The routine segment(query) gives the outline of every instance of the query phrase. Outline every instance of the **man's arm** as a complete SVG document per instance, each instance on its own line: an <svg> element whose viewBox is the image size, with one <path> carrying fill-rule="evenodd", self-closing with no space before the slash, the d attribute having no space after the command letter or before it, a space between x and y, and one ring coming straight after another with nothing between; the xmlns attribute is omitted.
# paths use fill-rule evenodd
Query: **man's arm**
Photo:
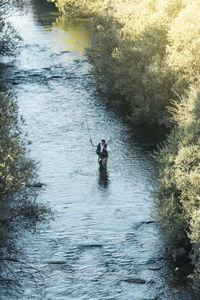
<svg viewBox="0 0 200 300"><path fill-rule="evenodd" d="M90 138L91 145L94 147L97 147L99 145L94 145L93 142L92 138Z"/></svg>

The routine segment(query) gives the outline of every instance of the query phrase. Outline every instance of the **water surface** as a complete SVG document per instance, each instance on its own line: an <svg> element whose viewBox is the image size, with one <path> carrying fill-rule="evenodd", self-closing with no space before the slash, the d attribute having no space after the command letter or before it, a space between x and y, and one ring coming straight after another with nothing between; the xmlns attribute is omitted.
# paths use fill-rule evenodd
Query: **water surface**
<svg viewBox="0 0 200 300"><path fill-rule="evenodd" d="M11 61L4 78L13 88L22 114L26 120L29 136L33 142L31 156L40 162L39 176L41 181L45 186L40 193L39 200L50 205L55 212L54 219L49 223L40 224L35 234L28 233L17 242L23 246L23 256L43 273L36 286L31 278L21 278L23 294L14 296L13 299L50 299L54 300L81 299L90 300L169 299L192 299L169 270L163 257L162 236L156 223L151 216L152 205L151 191L154 187L156 178L155 165L151 156L153 140L153 132L128 128L119 113L105 109L103 96L97 93L91 83L90 67L84 54L85 47L89 46L93 27L92 20L85 20L65 18L46 6L39 6L39 1L32 1L28 7L25 15L13 17L12 21L18 29L23 39L19 54L14 61ZM90 134L96 143L103 137L110 139L111 152L107 171L99 172L95 150L89 143ZM140 282L133 282L135 278L144 280Z"/></svg>

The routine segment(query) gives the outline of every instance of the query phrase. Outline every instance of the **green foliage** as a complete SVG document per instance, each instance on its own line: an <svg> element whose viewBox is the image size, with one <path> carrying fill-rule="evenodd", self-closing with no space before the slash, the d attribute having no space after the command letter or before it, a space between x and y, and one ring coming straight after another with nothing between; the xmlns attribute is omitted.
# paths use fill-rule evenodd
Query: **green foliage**
<svg viewBox="0 0 200 300"><path fill-rule="evenodd" d="M28 141L24 138L26 137L22 138L22 134L20 126L24 119L19 119L18 114L18 109L17 105L15 101L5 96L1 93L0 96L0 193L2 194L19 191L34 177L34 163L30 159L26 158L27 147Z"/></svg>
<svg viewBox="0 0 200 300"><path fill-rule="evenodd" d="M9 98L0 93L0 267L1 271L0 278L0 286L1 292L5 290L6 295L13 289L12 294L9 294L11 298L16 297L16 293L20 287L21 292L20 280L25 276L29 276L33 270L23 261L18 260L18 256L20 252L16 241L18 236L24 232L24 229L35 230L36 224L40 221L44 221L51 214L51 210L47 206L36 201L37 191L29 185L36 180L36 164L28 157L28 147L30 143L24 135L21 129L24 120L18 116L18 107L15 100ZM20 278L19 274L23 275Z"/></svg>
<svg viewBox="0 0 200 300"><path fill-rule="evenodd" d="M129 114L133 122L140 123L144 122L149 123L157 123L169 126L169 114L167 109L172 99L176 101L178 100L177 94L184 95L185 90L198 79L199 75L200 56L199 49L199 27L198 22L200 15L200 6L199 1L173 0L145 0L137 1L125 0L121 1L117 0L95 0L97 1L83 0L79 1L73 0L55 0L56 5L60 11L81 16L95 16L96 32L93 37L91 49L88 50L88 54L93 66L93 73L95 77L98 88L102 91L112 96L111 101L113 105L119 105L124 104L128 105L129 110Z"/></svg>
<svg viewBox="0 0 200 300"><path fill-rule="evenodd" d="M133 1L129 0L100 0L93 1L55 0L57 7L63 12L67 12L71 14L89 16L93 15L95 19L96 31L93 37L91 47L88 51L88 56L93 66L93 72L98 88L102 91L112 96L110 100L115 106L124 104L128 106L130 116L133 122L142 123L142 122L169 125L171 121L174 127L166 142L159 150L156 156L159 166L159 184L156 203L157 217L163 221L169 241L177 248L184 245L192 244L193 261L196 266L196 279L200 278L200 241L199 237L200 227L200 109L199 71L200 67L200 28L199 24L200 14L200 2L196 0L191 1L183 0L137 0ZM174 114L170 122L170 113Z"/></svg>
<svg viewBox="0 0 200 300"><path fill-rule="evenodd" d="M135 2L127 0L122 2L117 1L113 1L113 7L100 13L100 18L96 18L97 32L93 39L92 47L89 53L94 69L94 73L97 74L96 81L100 88L119 99L120 103L125 101L129 105L130 113L133 122L142 123L156 123L168 125L169 116L166 108L169 104L169 99L178 99L172 88L176 75L167 61L166 49L168 44L168 33L172 21L178 14L183 5L181 0L174 3L174 1L146 0ZM101 78L99 81L99 73Z"/></svg>
<svg viewBox="0 0 200 300"><path fill-rule="evenodd" d="M54 2L56 7L63 13L67 13L74 16L90 17L98 13L105 1L103 0L78 0L80 1L72 0L49 0L50 2Z"/></svg>
<svg viewBox="0 0 200 300"><path fill-rule="evenodd" d="M16 298L16 292L19 288L20 294L22 289L20 279L25 276L29 276L32 268L24 262L17 259L20 250L16 242L18 236L23 233L23 228L34 230L38 221L43 221L51 214L51 210L45 205L36 202L37 192L32 188L28 188L36 178L36 166L35 162L28 158L28 148L30 143L22 131L23 119L18 116L18 108L16 101L6 96L0 92L0 267L1 271L0 276L0 283L1 295L3 298L2 291L5 290L5 297L7 297L12 285L14 294L8 296ZM15 30L7 20L14 10L21 8L23 4L23 0L5 0L0 2L0 55L14 55L17 45L17 43L20 39ZM0 90L8 91L6 87L2 84Z"/></svg>
<svg viewBox="0 0 200 300"><path fill-rule="evenodd" d="M10 23L9 21L8 23L8 18L13 12L17 10L22 9L23 5L23 0L3 0L5 1L0 1L0 17L1 15L0 24L0 55L13 55L15 52L17 45L18 41L19 43L20 38L16 31Z"/></svg>
<svg viewBox="0 0 200 300"><path fill-rule="evenodd" d="M200 137L200 93L199 84L192 87L188 93L183 97L178 104L176 102L173 112L173 120L175 123L175 128L172 132L163 146L159 150L157 154L157 160L159 163L159 187L157 193L157 199L156 203L157 211L157 217L162 220L169 238L170 244L173 239L174 246L178 247L182 239L189 239L192 245L193 261L196 267L197 278L199 278L200 272L200 242L199 238L200 226Z"/></svg>
<svg viewBox="0 0 200 300"><path fill-rule="evenodd" d="M176 75L176 80L174 83L173 87L179 94L183 94L185 88L194 83L198 81L199 76L200 56L200 29L198 21L200 17L200 5L199 1L195 0L193 1L185 1L185 5L176 18L172 22L170 28L168 32L168 37L169 43L166 50L167 54L167 62L170 67Z"/></svg>

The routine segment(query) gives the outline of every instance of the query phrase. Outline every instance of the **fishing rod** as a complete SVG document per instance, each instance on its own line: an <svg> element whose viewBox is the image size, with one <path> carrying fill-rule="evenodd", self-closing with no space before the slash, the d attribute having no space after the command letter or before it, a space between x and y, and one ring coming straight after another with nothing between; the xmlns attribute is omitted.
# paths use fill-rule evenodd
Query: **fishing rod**
<svg viewBox="0 0 200 300"><path fill-rule="evenodd" d="M87 116L87 114L85 118L86 124L86 125L88 133L90 140L92 139L91 136L91 132L88 121ZM106 143L107 145L111 143L111 139L109 138Z"/></svg>
<svg viewBox="0 0 200 300"><path fill-rule="evenodd" d="M90 139L91 139L91 133L88 122L87 117L86 115L86 120L87 128Z"/></svg>

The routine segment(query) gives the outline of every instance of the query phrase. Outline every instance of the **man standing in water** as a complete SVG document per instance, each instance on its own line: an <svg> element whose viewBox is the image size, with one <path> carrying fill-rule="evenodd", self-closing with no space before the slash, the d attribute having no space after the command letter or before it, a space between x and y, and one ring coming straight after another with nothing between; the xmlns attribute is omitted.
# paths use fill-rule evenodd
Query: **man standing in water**
<svg viewBox="0 0 200 300"><path fill-rule="evenodd" d="M91 137L90 139L91 144L93 147L97 147L96 153L98 156L98 162L100 166L100 168L105 168L107 167L108 153L110 151L109 146L108 147L104 138L102 138L101 143L97 144L99 145L94 145Z"/></svg>

